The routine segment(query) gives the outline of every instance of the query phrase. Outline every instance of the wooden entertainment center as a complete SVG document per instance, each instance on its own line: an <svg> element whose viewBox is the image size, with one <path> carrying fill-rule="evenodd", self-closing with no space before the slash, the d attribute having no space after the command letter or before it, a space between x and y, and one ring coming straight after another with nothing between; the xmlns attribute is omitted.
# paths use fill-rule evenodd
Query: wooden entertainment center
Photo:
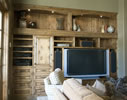
<svg viewBox="0 0 127 100"><path fill-rule="evenodd" d="M13 52L12 50L13 56L13 93L14 97L18 100L22 99L24 100L29 97L34 96L40 96L45 95L44 88L44 84L43 80L50 72L54 70L54 51L59 48L62 52L65 48L93 48L112 49L116 51L117 47L117 13L97 11L80 10L76 9L60 8L40 6L30 5L25 5L17 4L15 5L14 18L15 23L14 26L15 26L13 36ZM85 47L81 45L82 41L93 42L92 46L88 47L87 46ZM110 33L106 31L108 30L109 25L113 26L114 31ZM117 76L117 73L110 73L111 76Z"/></svg>

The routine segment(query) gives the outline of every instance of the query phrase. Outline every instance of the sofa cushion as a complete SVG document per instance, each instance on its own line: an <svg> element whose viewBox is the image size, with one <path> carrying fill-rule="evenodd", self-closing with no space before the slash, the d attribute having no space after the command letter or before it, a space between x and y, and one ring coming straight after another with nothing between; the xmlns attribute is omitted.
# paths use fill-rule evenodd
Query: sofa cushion
<svg viewBox="0 0 127 100"><path fill-rule="evenodd" d="M79 82L74 79L69 79L65 81L64 80L63 87L63 91L66 96L71 100L94 100L92 99L97 100L104 100L102 98L98 96L94 93L86 88L86 87L81 85Z"/></svg>
<svg viewBox="0 0 127 100"><path fill-rule="evenodd" d="M60 90L56 88L53 88L54 100L68 100Z"/></svg>
<svg viewBox="0 0 127 100"><path fill-rule="evenodd" d="M49 77L46 77L44 80L45 85L50 85L51 83Z"/></svg>
<svg viewBox="0 0 127 100"><path fill-rule="evenodd" d="M94 93L91 94L86 96L84 96L82 100L104 100L102 98L98 96Z"/></svg>
<svg viewBox="0 0 127 100"><path fill-rule="evenodd" d="M87 84L87 88L92 91L99 96L105 96L105 93L103 91L99 90L98 89L91 86Z"/></svg>
<svg viewBox="0 0 127 100"><path fill-rule="evenodd" d="M60 69L56 69L56 70L50 73L49 77L52 85L59 85L63 83L64 79L63 73Z"/></svg>
<svg viewBox="0 0 127 100"><path fill-rule="evenodd" d="M98 80L96 80L92 87L93 87L103 92L104 94L106 92L105 85L101 82Z"/></svg>

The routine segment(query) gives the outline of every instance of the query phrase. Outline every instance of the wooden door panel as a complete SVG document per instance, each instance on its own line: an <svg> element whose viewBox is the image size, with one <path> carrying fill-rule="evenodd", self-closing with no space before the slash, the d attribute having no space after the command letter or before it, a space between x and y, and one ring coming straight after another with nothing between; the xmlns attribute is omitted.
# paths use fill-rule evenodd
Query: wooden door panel
<svg viewBox="0 0 127 100"><path fill-rule="evenodd" d="M48 76L52 67L52 59L53 55L52 57L53 51L52 52L53 48L52 50L53 44L54 43L50 41L54 39L51 39L51 37L39 36L35 36L34 39L34 55L35 53L34 60L34 79L33 83L34 87L33 86L34 91L34 95L39 95L37 96L45 95L44 84L43 80Z"/></svg>
<svg viewBox="0 0 127 100"><path fill-rule="evenodd" d="M49 55L50 51L49 53L50 49L49 51L50 47L50 43L49 45L50 39L47 37L41 37L37 39L37 55L38 53L37 58L37 62L38 60L37 64L49 64L49 59L50 53Z"/></svg>

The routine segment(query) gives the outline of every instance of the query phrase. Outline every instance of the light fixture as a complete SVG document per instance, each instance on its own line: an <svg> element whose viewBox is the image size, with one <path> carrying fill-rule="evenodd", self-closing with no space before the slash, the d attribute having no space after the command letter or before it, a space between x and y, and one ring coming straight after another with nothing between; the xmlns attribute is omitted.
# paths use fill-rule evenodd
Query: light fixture
<svg viewBox="0 0 127 100"><path fill-rule="evenodd" d="M51 11L53 13L56 11Z"/></svg>
<svg viewBox="0 0 127 100"><path fill-rule="evenodd" d="M28 9L29 13L31 10L32 9Z"/></svg>
<svg viewBox="0 0 127 100"><path fill-rule="evenodd" d="M100 15L101 18L104 16Z"/></svg>

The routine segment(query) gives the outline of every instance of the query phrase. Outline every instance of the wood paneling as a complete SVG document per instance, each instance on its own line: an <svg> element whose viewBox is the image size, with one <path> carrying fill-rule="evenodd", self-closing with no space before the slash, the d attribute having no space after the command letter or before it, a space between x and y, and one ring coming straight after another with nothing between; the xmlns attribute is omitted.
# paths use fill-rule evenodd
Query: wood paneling
<svg viewBox="0 0 127 100"><path fill-rule="evenodd" d="M34 69L34 95L43 96L41 95L46 95L45 92L44 86L44 82L43 79L47 77L49 75L51 67L49 64L39 64L41 65L36 65Z"/></svg>
<svg viewBox="0 0 127 100"><path fill-rule="evenodd" d="M45 13L38 12L34 12L30 11L32 12L27 13L24 19L26 20L27 24L29 24L31 22L35 22L36 24L36 28L39 29L45 29L54 30L58 30L56 29L60 30L60 27L61 28L61 30L65 30L67 29L67 17L66 19L67 16L66 15L62 15L53 13L50 12L49 14ZM19 22L21 19L18 14L22 14L19 12L14 15L17 16L16 19L18 22L15 23L17 24L16 27L20 27ZM63 27L62 29L61 27ZM25 11L24 12L25 14ZM27 26L28 28L28 25Z"/></svg>
<svg viewBox="0 0 127 100"><path fill-rule="evenodd" d="M63 14L67 14L71 12L73 15L85 15L83 14L90 15L94 15L98 16L102 15L103 16L112 17L117 15L117 13L109 12L96 11L82 10L77 9L63 8L50 7L44 6L34 5L24 4L26 5L22 4L16 4L15 6L15 10L19 11L20 10L25 10L29 9L34 10L40 10L51 11L49 12L53 11L57 13Z"/></svg>
<svg viewBox="0 0 127 100"><path fill-rule="evenodd" d="M26 34L33 35L37 36L35 35L44 36L68 36L83 37L88 37L99 38L97 37L102 38L117 38L117 33L110 34L108 33L103 33L97 32L99 33L89 32L77 32L69 31L55 30L50 30L40 29L36 29L22 28L16 28L15 30L15 34Z"/></svg>

